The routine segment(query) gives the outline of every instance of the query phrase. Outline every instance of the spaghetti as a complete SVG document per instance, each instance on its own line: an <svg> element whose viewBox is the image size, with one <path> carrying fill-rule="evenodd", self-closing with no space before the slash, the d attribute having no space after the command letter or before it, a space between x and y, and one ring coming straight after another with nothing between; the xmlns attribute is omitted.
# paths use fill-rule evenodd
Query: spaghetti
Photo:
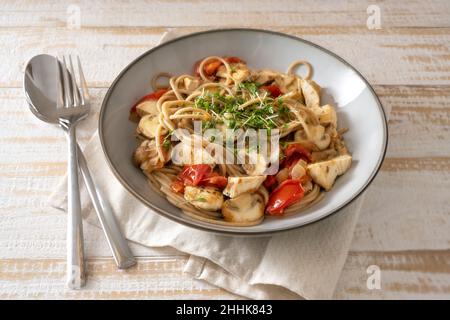
<svg viewBox="0 0 450 320"><path fill-rule="evenodd" d="M342 138L345 129L337 130L337 112L330 104L322 105L320 99L320 86L312 80L312 66L306 61L294 61L285 73L268 70L251 70L241 58L210 56L195 63L193 75L186 74L175 76L165 73L157 74L152 81L154 92L142 98L131 110L130 118L138 123L137 134L139 145L133 155L134 163L142 169L155 191L166 197L168 201L181 209L188 216L211 223L236 226L252 226L260 223L268 216L280 216L297 213L321 200L324 196L323 190L329 191L333 186L337 177L345 173L351 165L352 159ZM255 145L245 140L245 132L250 130L265 130L269 156L261 151L261 140ZM276 147L270 144L273 131L279 133ZM229 147L236 145L244 135L244 143L238 151ZM231 138L219 139L221 133L236 133ZM307 71L303 77L294 73L298 67ZM167 87L161 84L161 78L167 78ZM278 165L274 172L268 169L273 167L275 161ZM182 155L175 162L175 154ZM208 135L209 130L215 130L213 135ZM234 161L223 161L230 158Z"/></svg>

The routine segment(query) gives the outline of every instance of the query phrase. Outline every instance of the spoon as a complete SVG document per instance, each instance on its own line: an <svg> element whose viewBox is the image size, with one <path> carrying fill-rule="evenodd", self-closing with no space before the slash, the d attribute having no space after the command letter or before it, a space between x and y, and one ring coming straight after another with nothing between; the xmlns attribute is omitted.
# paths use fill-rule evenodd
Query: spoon
<svg viewBox="0 0 450 320"><path fill-rule="evenodd" d="M30 109L33 114L42 121L53 124L58 124L56 97L58 87L56 58L50 55L44 54L33 57L26 66L24 77L24 87L26 99ZM136 261L126 241L121 232L112 209L99 190L95 185L88 168L86 160L79 146L77 152L79 165L87 190L97 214L106 237L113 254L114 259L119 269L125 269L134 265Z"/></svg>

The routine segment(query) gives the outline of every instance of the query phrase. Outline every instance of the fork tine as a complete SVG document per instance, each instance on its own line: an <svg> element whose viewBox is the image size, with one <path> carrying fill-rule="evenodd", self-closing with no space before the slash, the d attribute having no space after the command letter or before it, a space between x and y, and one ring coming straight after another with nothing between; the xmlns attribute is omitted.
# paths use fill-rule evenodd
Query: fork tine
<svg viewBox="0 0 450 320"><path fill-rule="evenodd" d="M64 107L63 86L63 76L60 62L58 58L56 58L55 61L56 61L57 75L57 82L58 86L57 89L57 93L56 102L57 108L61 108Z"/></svg>
<svg viewBox="0 0 450 320"><path fill-rule="evenodd" d="M76 81L76 77L74 71L72 59L72 57L70 54L68 57L70 69L69 76L71 80L72 89L73 93L73 99L74 105L72 106L80 106L80 97L79 92Z"/></svg>
<svg viewBox="0 0 450 320"><path fill-rule="evenodd" d="M82 68L80 59L78 55L77 54L77 58L79 73L80 82L81 98L81 102L83 105L89 101L89 96L87 84L86 82Z"/></svg>
<svg viewBox="0 0 450 320"><path fill-rule="evenodd" d="M64 95L65 103L65 107L68 108L73 107L72 90L70 83L65 56L63 55L62 59L63 61L63 71L62 69L63 77Z"/></svg>

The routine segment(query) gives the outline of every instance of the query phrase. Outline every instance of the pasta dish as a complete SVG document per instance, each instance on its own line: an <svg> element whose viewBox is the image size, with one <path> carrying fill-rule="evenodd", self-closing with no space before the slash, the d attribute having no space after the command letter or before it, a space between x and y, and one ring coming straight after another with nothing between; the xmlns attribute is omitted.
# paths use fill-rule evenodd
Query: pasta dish
<svg viewBox="0 0 450 320"><path fill-rule="evenodd" d="M337 177L344 174L351 167L352 159L342 137L346 129L338 129L336 110L331 104L321 104L321 87L312 80L312 67L307 61L294 61L284 73L266 69L253 71L241 58L210 56L195 63L193 73L174 76L165 72L157 75L152 80L153 91L142 98L131 108L130 119L137 123L136 133L138 145L133 155L133 161L145 174L154 190L191 217L212 223L234 226L250 226L258 224L266 217L293 214L320 201L333 186ZM300 76L297 71L307 70Z"/></svg>

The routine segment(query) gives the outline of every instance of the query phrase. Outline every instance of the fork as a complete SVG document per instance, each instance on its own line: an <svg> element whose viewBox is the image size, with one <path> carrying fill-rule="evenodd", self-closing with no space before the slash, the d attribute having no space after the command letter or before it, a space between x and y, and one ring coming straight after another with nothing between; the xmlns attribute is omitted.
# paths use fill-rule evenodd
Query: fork
<svg viewBox="0 0 450 320"><path fill-rule="evenodd" d="M76 126L82 119L86 118L89 112L90 106L86 83L79 58L77 56L79 79L80 77L80 89L77 85L73 66L72 57L68 55L68 62L66 62L66 57L62 56L62 63L56 58L59 80L59 84L57 100L57 114L59 119L59 123L65 130L68 143L68 211L67 234L67 251L66 282L68 287L72 289L78 289L84 286L86 280L85 273L83 235L80 196L79 189L76 132Z"/></svg>

